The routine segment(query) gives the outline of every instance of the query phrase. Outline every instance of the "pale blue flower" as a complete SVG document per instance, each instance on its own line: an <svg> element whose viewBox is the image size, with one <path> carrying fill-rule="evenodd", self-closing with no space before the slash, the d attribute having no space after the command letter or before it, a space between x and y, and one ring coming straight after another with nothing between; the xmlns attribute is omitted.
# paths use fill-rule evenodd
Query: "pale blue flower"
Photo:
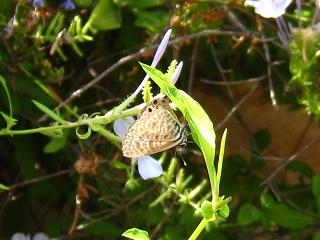
<svg viewBox="0 0 320 240"><path fill-rule="evenodd" d="M143 157L138 157L134 159L133 158L133 162L137 161L138 169L138 171L141 177L145 180L152 178L159 177L163 172L163 170L160 162L157 160L149 156L141 156ZM126 117L126 119L117 119L114 123L113 128L115 133L120 137L124 137L129 128L132 124L134 122L134 118L132 117Z"/></svg>
<svg viewBox="0 0 320 240"><path fill-rule="evenodd" d="M244 5L248 5L251 6L255 8L255 12L265 18L277 18L284 14L285 10L292 1L293 0L246 0Z"/></svg>
<svg viewBox="0 0 320 240"><path fill-rule="evenodd" d="M26 234L26 235L22 233L15 233L11 238L11 240L31 240L30 235ZM33 237L32 240L49 240L48 236L46 234L42 233L38 232L40 233L36 233Z"/></svg>
<svg viewBox="0 0 320 240"><path fill-rule="evenodd" d="M76 6L75 5L71 0L66 0L61 4L58 6L67 10L71 10L75 9Z"/></svg>
<svg viewBox="0 0 320 240"><path fill-rule="evenodd" d="M152 67L156 67L156 66L162 57L164 53L169 42L170 36L172 31L170 28L165 34L158 47L155 54L151 65ZM135 96L137 96L144 86L146 82L149 78L149 75L146 75L140 84L132 95Z"/></svg>
<svg viewBox="0 0 320 240"><path fill-rule="evenodd" d="M44 7L44 1L42 0L33 0L32 2L32 6L35 8L40 8Z"/></svg>

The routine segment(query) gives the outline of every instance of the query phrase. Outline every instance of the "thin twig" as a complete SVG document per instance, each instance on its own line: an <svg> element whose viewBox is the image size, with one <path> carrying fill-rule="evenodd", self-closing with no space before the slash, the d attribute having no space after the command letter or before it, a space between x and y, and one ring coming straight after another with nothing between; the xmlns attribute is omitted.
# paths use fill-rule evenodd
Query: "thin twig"
<svg viewBox="0 0 320 240"><path fill-rule="evenodd" d="M131 61L136 59L148 51L156 49L160 44L156 44L151 46L143 48L134 53L124 57L120 59L115 63L101 73L95 78L80 88L76 90L65 100L58 105L54 110L57 110L73 101L77 97L78 97L92 87L97 84L101 81L107 76L115 70L121 66ZM203 31L186 36L182 36L175 39L169 42L168 45L172 45L189 40L201 37L214 35L217 36L229 36L246 35L251 36L256 34L249 32L245 33L236 31L209 30L208 30ZM48 117L46 114L37 121L41 122L45 121Z"/></svg>
<svg viewBox="0 0 320 240"><path fill-rule="evenodd" d="M320 139L320 136L319 136L315 138L299 150L299 151L292 155L284 162L268 177L261 183L261 185L266 184L267 184L277 175L278 175L281 170L282 170L293 161L298 157L304 152L307 150L313 145Z"/></svg>
<svg viewBox="0 0 320 240"><path fill-rule="evenodd" d="M225 76L225 71L222 67L216 55L215 50L213 46L214 45L210 45L210 50L212 54L212 56L216 65L217 65L219 71L222 79L224 83L227 83L228 82L226 77ZM234 96L228 84L224 85L226 86L229 96L233 104L234 104Z"/></svg>
<svg viewBox="0 0 320 240"><path fill-rule="evenodd" d="M257 88L258 86L258 82L255 83L255 84L245 96L231 109L227 115L216 127L216 129L220 129L231 117L241 106L253 93Z"/></svg>
<svg viewBox="0 0 320 240"><path fill-rule="evenodd" d="M262 43L265 55L265 58L267 62L267 74L269 82L269 93L271 101L273 106L277 106L277 101L275 96L274 85L272 79L272 68L271 62L272 64L270 53L269 47L266 41L262 41L264 42ZM262 35L262 39L265 38L263 34Z"/></svg>
<svg viewBox="0 0 320 240"><path fill-rule="evenodd" d="M119 206L118 208L114 210L114 212L97 219L93 219L91 222L82 224L77 226L77 230L83 229L97 223L98 222L105 220L113 216L118 214L123 211L124 211L143 197L147 194L153 191L157 186L158 185L154 185L148 189L137 196L133 198L127 203L124 205Z"/></svg>
<svg viewBox="0 0 320 240"><path fill-rule="evenodd" d="M196 59L199 47L199 42L200 38L196 38L195 41L191 58L191 64L189 72L188 90L188 94L191 94L194 81L194 77L196 63Z"/></svg>
<svg viewBox="0 0 320 240"><path fill-rule="evenodd" d="M313 120L311 116L310 116L301 133L298 140L297 141L295 147L293 149L295 150L292 152L296 152L298 149L298 148L302 141L305 136L305 135L307 132L307 131L311 125L312 121Z"/></svg>
<svg viewBox="0 0 320 240"><path fill-rule="evenodd" d="M55 173L43 176L36 178L31 179L21 182L14 184L8 187L12 190L29 185L30 184L39 182L43 181L60 176L68 174L72 171L71 169L67 169ZM0 193L3 192L5 191L0 191Z"/></svg>
<svg viewBox="0 0 320 240"><path fill-rule="evenodd" d="M226 81L216 81L203 78L200 79L200 81L207 84L216 85L224 86L227 85L240 85L250 83L250 84L255 82L259 82L264 80L267 79L267 75L262 75L262 76L254 78L244 79L245 80L230 81L224 82Z"/></svg>

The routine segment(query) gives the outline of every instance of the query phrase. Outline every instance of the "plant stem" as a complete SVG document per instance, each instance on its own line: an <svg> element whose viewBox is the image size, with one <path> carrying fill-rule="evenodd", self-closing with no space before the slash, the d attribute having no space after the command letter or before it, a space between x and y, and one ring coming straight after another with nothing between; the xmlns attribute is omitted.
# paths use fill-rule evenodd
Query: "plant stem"
<svg viewBox="0 0 320 240"><path fill-rule="evenodd" d="M79 127L79 126L91 124L100 124L104 125L108 123L112 122L117 119L122 117L136 115L141 107L145 105L141 104L141 106L139 105L130 109L128 109L119 113L113 112L113 110L109 111L105 115L101 116L96 116L92 118L89 117L84 119L79 120L75 122L66 122L66 124L61 124L53 126L42 127L31 129L14 130L6 129L1 129L0 132L0 136L7 135L22 135L27 134L42 133L46 134L53 133L58 130L63 130L63 129Z"/></svg>
<svg viewBox="0 0 320 240"><path fill-rule="evenodd" d="M197 238L200 234L208 222L205 218L203 218L197 227L189 238L188 240L193 240L197 239Z"/></svg>

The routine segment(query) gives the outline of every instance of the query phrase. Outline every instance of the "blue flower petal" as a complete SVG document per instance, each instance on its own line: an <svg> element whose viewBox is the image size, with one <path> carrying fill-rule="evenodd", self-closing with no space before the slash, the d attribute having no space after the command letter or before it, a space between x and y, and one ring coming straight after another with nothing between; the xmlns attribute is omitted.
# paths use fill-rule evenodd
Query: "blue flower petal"
<svg viewBox="0 0 320 240"><path fill-rule="evenodd" d="M26 235L22 233L15 233L11 238L11 240L30 240L30 236L28 235Z"/></svg>
<svg viewBox="0 0 320 240"><path fill-rule="evenodd" d="M135 119L134 118L129 116L130 117L126 117L126 119L118 119L114 122L113 127L114 132L120 137L124 137L127 132L129 127L131 126Z"/></svg>
<svg viewBox="0 0 320 240"><path fill-rule="evenodd" d="M67 0L65 1L61 4L59 5L60 7L65 9L67 10L71 10L75 9L76 6L75 5L71 0Z"/></svg>
<svg viewBox="0 0 320 240"><path fill-rule="evenodd" d="M161 165L159 161L149 156L142 156L144 157L139 157L137 158L138 164L138 171L140 175L144 180L152 178L158 177L162 174L163 170Z"/></svg>
<svg viewBox="0 0 320 240"><path fill-rule="evenodd" d="M42 0L33 0L32 2L32 6L35 8L39 8L44 7L44 1Z"/></svg>
<svg viewBox="0 0 320 240"><path fill-rule="evenodd" d="M32 240L49 240L48 236L46 234L39 232L40 233L36 233L33 237Z"/></svg>

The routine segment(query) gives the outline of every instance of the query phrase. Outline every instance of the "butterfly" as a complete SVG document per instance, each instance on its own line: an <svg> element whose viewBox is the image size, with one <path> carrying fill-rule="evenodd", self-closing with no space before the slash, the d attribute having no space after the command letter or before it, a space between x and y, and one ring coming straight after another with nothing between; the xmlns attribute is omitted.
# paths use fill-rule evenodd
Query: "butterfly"
<svg viewBox="0 0 320 240"><path fill-rule="evenodd" d="M164 98L159 98L153 100L142 109L136 121L129 128L122 142L122 152L125 157L133 158L153 154L169 149L179 144L182 145L186 143L187 137L187 132L184 124L180 123L176 115L170 106L168 100Z"/></svg>

